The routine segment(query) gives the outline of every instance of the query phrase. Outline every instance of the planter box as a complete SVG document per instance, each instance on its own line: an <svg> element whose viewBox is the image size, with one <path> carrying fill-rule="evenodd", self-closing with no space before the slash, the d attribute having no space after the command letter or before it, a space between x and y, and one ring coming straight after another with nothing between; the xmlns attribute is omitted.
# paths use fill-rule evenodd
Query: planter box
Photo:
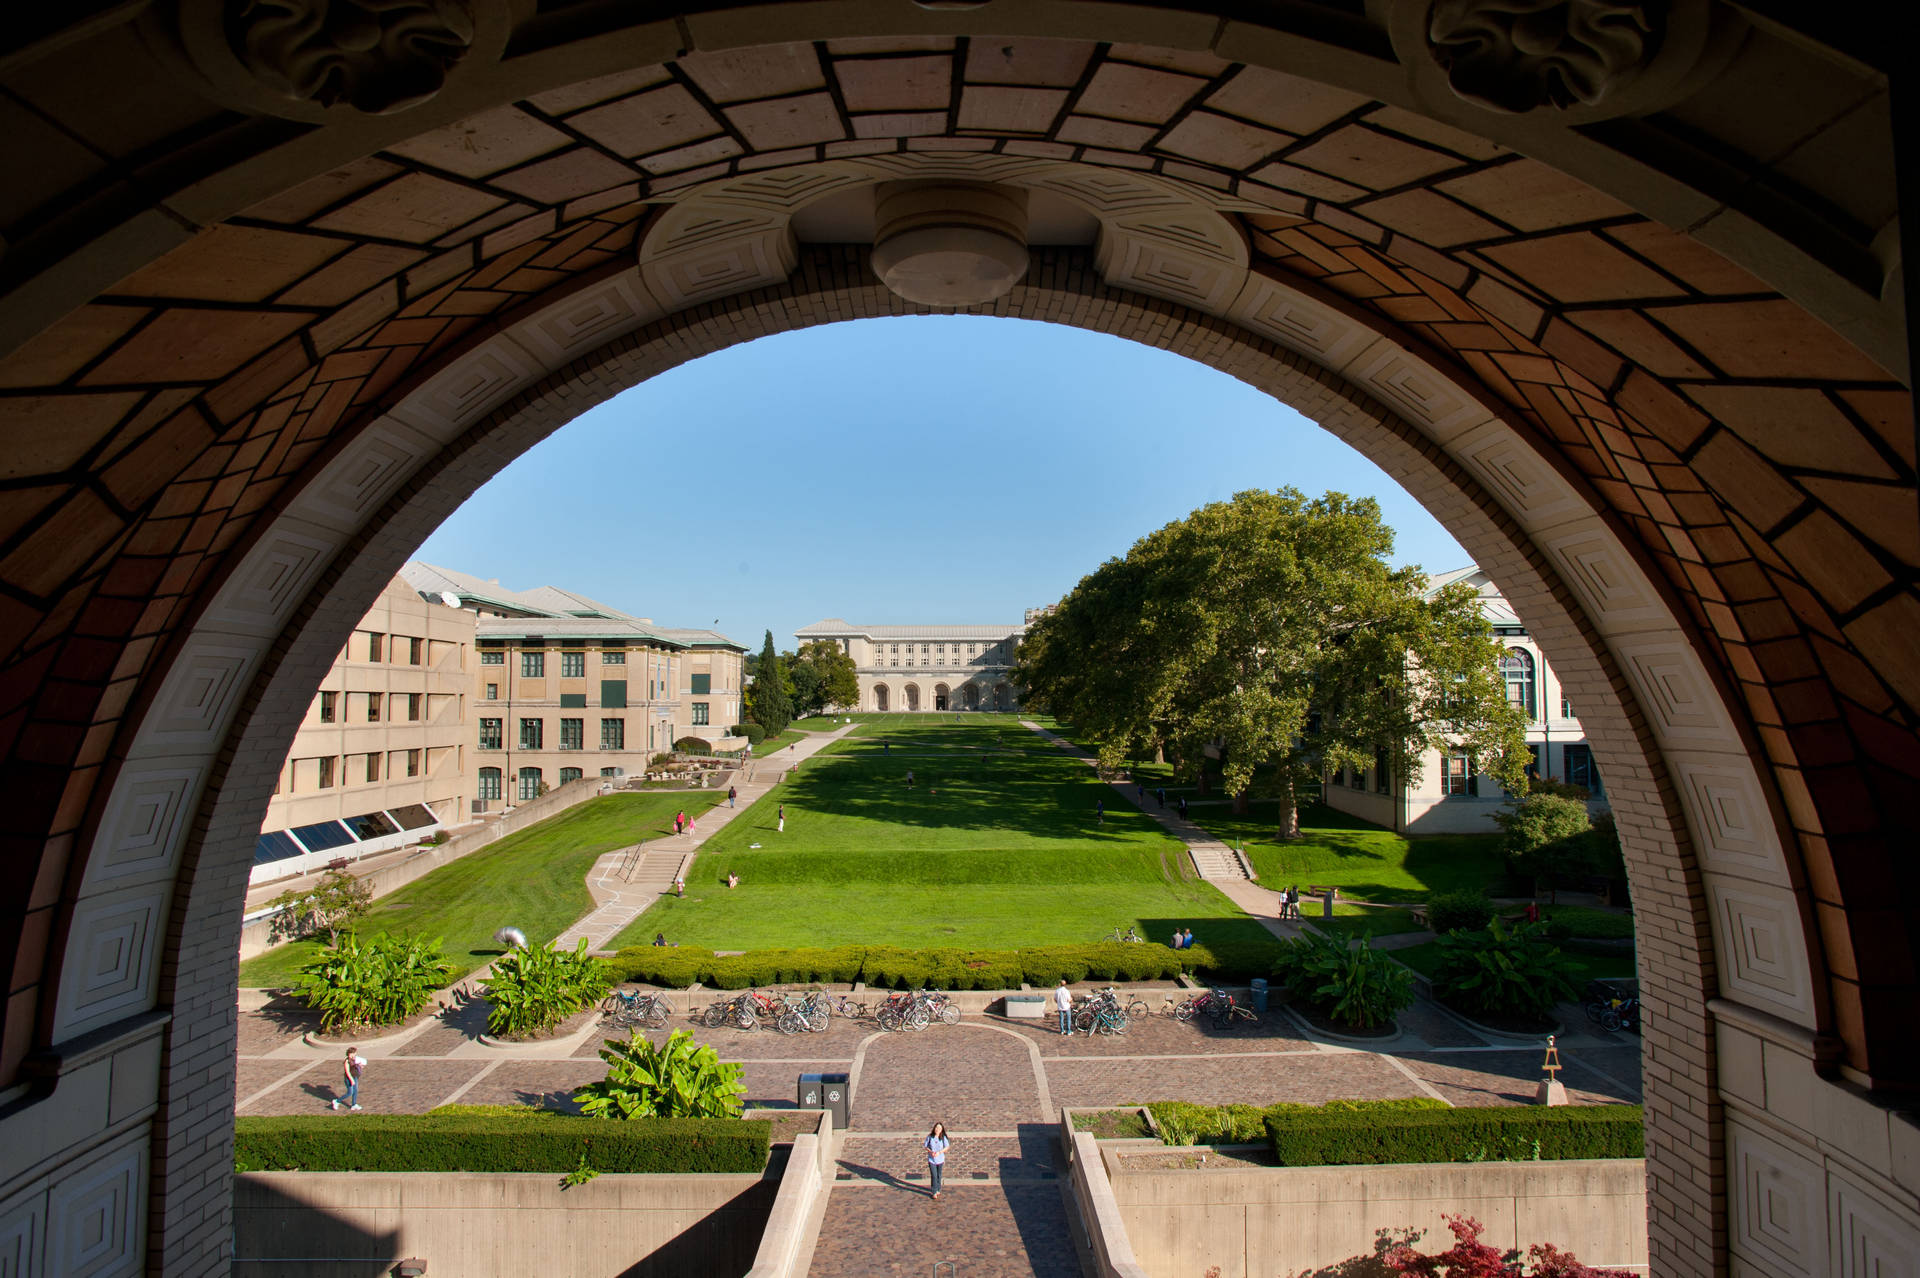
<svg viewBox="0 0 1920 1278"><path fill-rule="evenodd" d="M1046 998L1042 995L1010 995L1005 996L1005 1015L1011 1018L1041 1019L1045 1016Z"/></svg>

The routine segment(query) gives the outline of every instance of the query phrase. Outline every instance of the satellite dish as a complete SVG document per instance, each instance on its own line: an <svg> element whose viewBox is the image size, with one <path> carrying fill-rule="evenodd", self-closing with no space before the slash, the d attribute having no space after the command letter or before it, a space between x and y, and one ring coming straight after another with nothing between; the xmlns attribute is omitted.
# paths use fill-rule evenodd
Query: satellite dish
<svg viewBox="0 0 1920 1278"><path fill-rule="evenodd" d="M447 606L458 609L463 606L460 596L452 591L444 591L440 593L440 600Z"/></svg>

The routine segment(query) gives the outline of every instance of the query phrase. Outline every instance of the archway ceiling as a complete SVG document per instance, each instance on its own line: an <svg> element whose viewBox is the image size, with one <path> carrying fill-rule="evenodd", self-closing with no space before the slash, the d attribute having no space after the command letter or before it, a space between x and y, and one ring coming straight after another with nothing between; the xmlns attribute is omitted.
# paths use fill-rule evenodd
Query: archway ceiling
<svg viewBox="0 0 1920 1278"><path fill-rule="evenodd" d="M1920 623L1912 409L1900 382L1805 311L1694 240L1531 158L1393 105L1205 54L1049 39L849 39L688 57L552 90L407 140L255 204L111 286L0 362L0 407L10 439L0 537L0 742L13 829L55 832L9 848L40 868L32 909L57 899L67 850L140 682L289 482L407 390L441 357L493 331L503 315L628 266L655 206L718 176L899 152L989 152L1155 174L1231 202L1253 265L1399 334L1480 387L1611 510L1690 616L1758 729L1818 899L1856 912L1827 931L1828 960L1841 980L1912 981L1910 868L1879 843L1914 808ZM1861 902L1881 902L1882 940L1867 941Z"/></svg>

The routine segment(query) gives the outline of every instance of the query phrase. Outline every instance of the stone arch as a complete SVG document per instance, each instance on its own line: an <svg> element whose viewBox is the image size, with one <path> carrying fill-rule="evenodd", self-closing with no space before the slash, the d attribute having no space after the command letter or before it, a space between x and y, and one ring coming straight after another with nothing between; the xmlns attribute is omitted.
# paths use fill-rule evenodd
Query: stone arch
<svg viewBox="0 0 1920 1278"><path fill-rule="evenodd" d="M1063 2L980 52L943 44L959 112L932 137L775 143L750 98L783 65L823 78L872 53L813 42L909 35L857 5L756 13L752 39L799 41L789 50L738 51L719 5L651 45L701 92L722 143L508 157L494 140L529 136L513 98L532 93L561 115L632 121L623 103L655 90L627 48L575 61L555 48L452 85L413 116L314 115L296 143L206 145L215 105L247 125L286 112L225 70L151 81L198 106L177 153L240 157L162 209L150 181L59 197L74 164L19 165L10 222L0 376L27 428L4 556L5 787L35 887L16 914L3 1073L52 1084L9 1129L71 1133L48 1165L122 1175L129 1203L152 1168L155 1265L186 1271L223 1244L189 1188L218 1182L223 1152L200 1138L223 1055L237 878L230 843L265 780L231 740L264 742L301 709L348 603L370 598L428 513L569 415L551 397L606 393L551 371L620 346L625 381L761 327L909 310L865 282L858 254L803 250L766 225L676 225L686 254L627 267L640 231L700 182L767 169L766 199L833 159L943 146L1084 167L1092 203L1140 167L1190 201L1076 252L1041 253L1027 287L991 311L1127 330L1265 386L1288 382L1309 414L1386 459L1467 539L1569 670L1590 654L1575 695L1619 713L1597 742L1620 785L1642 891L1670 893L1642 937L1672 1032L1652 1035L1657 1268L1777 1270L1786 1251L1819 1263L1827 1237L1887 1231L1847 1179L1893 1165L1885 1113L1812 1075L1844 1058L1857 1082L1898 1081L1911 1068L1912 894L1896 892L1890 840L1912 798L1915 609L1910 496L1904 333L1882 263L1891 243L1871 84L1826 118L1803 118L1831 93L1772 103L1805 164L1708 190L1684 148L1626 150L1544 115L1476 116L1425 92L1433 71L1393 5L1362 51L1314 33L1134 5L1120 34L1112 8ZM1741 58L1810 84L1873 79L1805 42L1756 29L1720 61L1642 79L1711 120ZM69 1105L58 1080L108 1056L132 1063L165 1054L153 1098L123 1097L156 1124L152 1147ZM268 287L243 278L246 262L284 270L319 239L345 245L379 208L466 219L473 234L420 222ZM1163 126L1134 141L1073 141L1123 81L1167 101ZM1267 115L1330 97L1275 77L1308 65L1328 79L1341 114L1299 133ZM110 24L31 47L17 61L59 79L58 58L85 68ZM1749 1187L1768 1178L1799 1195L1755 1237ZM1045 131L993 114L1039 93L1061 104ZM1636 139L1662 136L1657 102L1629 93ZM925 20L983 37L1000 6ZM841 93L789 97L776 122L852 101ZM1188 222L1196 204L1232 219L1234 242ZM169 139L121 136L153 175ZM1079 59L1070 86L1047 83L1049 58ZM1813 458L1779 405L1820 428ZM629 78L567 86L578 65ZM1028 47L1032 36L1086 40L1086 48ZM1852 1161L1835 1177L1816 1133Z"/></svg>
<svg viewBox="0 0 1920 1278"><path fill-rule="evenodd" d="M1005 681L994 684L993 693L993 705L995 710L999 712L1008 712L1014 708L1011 687Z"/></svg>
<svg viewBox="0 0 1920 1278"><path fill-rule="evenodd" d="M923 710L921 689L916 682L908 682L903 686L900 710L911 713Z"/></svg>
<svg viewBox="0 0 1920 1278"><path fill-rule="evenodd" d="M873 707L876 711L884 713L890 709L889 703L890 691L888 685L884 683L876 683L872 688Z"/></svg>
<svg viewBox="0 0 1920 1278"><path fill-rule="evenodd" d="M975 681L968 681L962 688L962 704L967 711L978 711L980 707L980 687Z"/></svg>
<svg viewBox="0 0 1920 1278"><path fill-rule="evenodd" d="M951 707L951 690L949 685L944 682L936 683L932 691L932 700L931 709L938 711L948 711Z"/></svg>

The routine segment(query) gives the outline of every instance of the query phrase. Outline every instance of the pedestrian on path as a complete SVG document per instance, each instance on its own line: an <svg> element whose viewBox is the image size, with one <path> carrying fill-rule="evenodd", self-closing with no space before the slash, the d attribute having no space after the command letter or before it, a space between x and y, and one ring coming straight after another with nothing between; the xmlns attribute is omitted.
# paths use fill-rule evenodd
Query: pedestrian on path
<svg viewBox="0 0 1920 1278"><path fill-rule="evenodd" d="M695 836L697 823L695 818L690 816L687 820L686 825L686 833L690 839Z"/></svg>
<svg viewBox="0 0 1920 1278"><path fill-rule="evenodd" d="M1058 1015L1059 1033L1063 1035L1070 1035L1072 1031L1072 996L1065 977L1063 976L1054 992L1054 1001Z"/></svg>
<svg viewBox="0 0 1920 1278"><path fill-rule="evenodd" d="M784 832L784 804L780 804L777 810L777 832Z"/></svg>
<svg viewBox="0 0 1920 1278"><path fill-rule="evenodd" d="M729 786L728 799L729 808L733 808L736 806L737 792L737 788L733 786Z"/></svg>
<svg viewBox="0 0 1920 1278"><path fill-rule="evenodd" d="M1098 823L1103 826L1104 824L1104 798L1097 800L1097 811Z"/></svg>
<svg viewBox="0 0 1920 1278"><path fill-rule="evenodd" d="M1178 814L1182 820L1187 819L1188 813L1188 804L1184 795L1179 798L1178 805Z"/></svg>
<svg viewBox="0 0 1920 1278"><path fill-rule="evenodd" d="M357 1054L357 1048L349 1046L346 1050L343 1066L345 1093L343 1098L336 1098L330 1101L330 1107L338 1111L344 1098L350 1111L358 1111L362 1108L358 1101L359 1086L364 1068L365 1060Z"/></svg>
<svg viewBox="0 0 1920 1278"><path fill-rule="evenodd" d="M936 1200L940 1197L946 1155L951 1143L943 1123L935 1121L925 1142L931 1185L931 1197Z"/></svg>
<svg viewBox="0 0 1920 1278"><path fill-rule="evenodd" d="M1156 797L1159 809L1164 809L1166 806L1166 796L1164 787L1159 787L1156 791Z"/></svg>

